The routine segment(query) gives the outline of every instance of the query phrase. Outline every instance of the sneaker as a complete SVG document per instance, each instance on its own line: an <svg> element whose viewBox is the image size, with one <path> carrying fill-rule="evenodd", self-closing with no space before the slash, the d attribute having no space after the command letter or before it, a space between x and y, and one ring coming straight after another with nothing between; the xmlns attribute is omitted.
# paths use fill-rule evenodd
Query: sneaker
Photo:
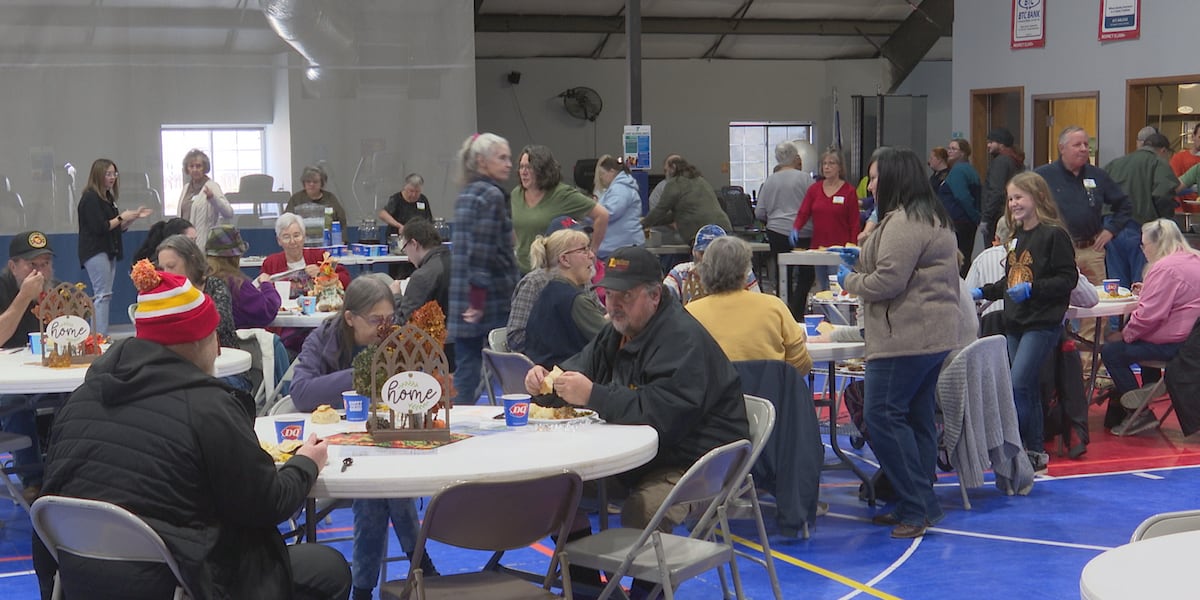
<svg viewBox="0 0 1200 600"><path fill-rule="evenodd" d="M1048 453L1035 451L1027 451L1027 455L1034 470L1035 474L1046 474L1048 467L1049 457Z"/></svg>
<svg viewBox="0 0 1200 600"><path fill-rule="evenodd" d="M826 502L822 501L817 501L816 516L820 517L828 514L830 509L830 505Z"/></svg>
<svg viewBox="0 0 1200 600"><path fill-rule="evenodd" d="M1126 420L1115 428L1113 428L1112 433L1119 436L1128 436L1135 435L1150 430L1158 428L1159 424L1158 420L1151 411L1147 410L1139 414Z"/></svg>

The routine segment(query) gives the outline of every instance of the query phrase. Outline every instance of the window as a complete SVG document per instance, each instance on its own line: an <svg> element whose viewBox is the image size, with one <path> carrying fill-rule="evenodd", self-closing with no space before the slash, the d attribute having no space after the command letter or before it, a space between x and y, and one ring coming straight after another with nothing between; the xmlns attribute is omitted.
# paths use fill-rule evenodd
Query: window
<svg viewBox="0 0 1200 600"><path fill-rule="evenodd" d="M182 161L187 152L194 148L204 151L210 157L211 167L209 175L226 194L238 191L241 177L245 175L265 172L264 128L203 129L163 128L161 132L164 185L164 212L168 215L177 215L179 199L185 185Z"/></svg>
<svg viewBox="0 0 1200 600"><path fill-rule="evenodd" d="M730 145L729 173L730 185L741 186L747 194L756 194L763 181L771 174L775 164L774 151L776 145L786 140L804 140L812 142L813 124L809 122L732 122L729 128Z"/></svg>

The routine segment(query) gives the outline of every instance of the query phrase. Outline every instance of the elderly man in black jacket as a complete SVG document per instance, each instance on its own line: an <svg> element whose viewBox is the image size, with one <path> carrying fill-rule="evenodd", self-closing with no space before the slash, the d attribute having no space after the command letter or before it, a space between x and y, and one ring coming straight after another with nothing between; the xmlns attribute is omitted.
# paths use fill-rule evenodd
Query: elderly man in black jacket
<svg viewBox="0 0 1200 600"><path fill-rule="evenodd" d="M52 433L43 493L101 500L122 506L147 522L161 537L179 565L186 584L198 598L347 598L351 575L344 559L335 549L315 544L285 546L276 526L299 508L326 461L326 445L312 436L278 470L253 431L253 400L246 394L225 385L212 376L219 350L215 330L219 318L213 302L181 276L157 272L144 260L133 269L140 292L135 321L137 336L117 343L91 366L83 383L58 414ZM109 598L167 597L176 583L165 566L102 561L60 554L66 597ZM57 566L35 535L34 558L44 598L49 597L49 586Z"/></svg>
<svg viewBox="0 0 1200 600"><path fill-rule="evenodd" d="M606 288L610 323L578 354L561 364L565 372L554 379L553 390L567 403L592 409L608 423L650 425L659 433L658 455L649 463L618 478L630 489L622 510L622 526L638 528L646 526L681 475L701 456L716 447L750 436L739 376L715 340L662 286L662 273L657 257L641 247L618 248L606 262L605 277L596 285ZM525 383L530 394L537 394L548 371L539 364L528 371ZM668 532L686 518L686 507L678 506L668 512L662 528Z"/></svg>

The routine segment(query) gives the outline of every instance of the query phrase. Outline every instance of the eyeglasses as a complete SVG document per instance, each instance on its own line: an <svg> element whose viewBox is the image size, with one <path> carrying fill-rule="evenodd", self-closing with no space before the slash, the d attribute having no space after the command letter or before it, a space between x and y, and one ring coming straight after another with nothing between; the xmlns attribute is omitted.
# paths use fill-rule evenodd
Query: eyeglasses
<svg viewBox="0 0 1200 600"><path fill-rule="evenodd" d="M530 165L522 165L518 167L519 172L520 171L527 172L532 172L534 168Z"/></svg>
<svg viewBox="0 0 1200 600"><path fill-rule="evenodd" d="M592 250L590 246L586 246L578 248L568 251L564 252L563 255L570 255L570 254L583 252L588 254L592 254Z"/></svg>
<svg viewBox="0 0 1200 600"><path fill-rule="evenodd" d="M288 242L303 241L305 236L301 233L297 234L281 234L278 239L282 242Z"/></svg>
<svg viewBox="0 0 1200 600"><path fill-rule="evenodd" d="M118 177L118 173L116 172L106 172L105 175L106 177L110 177L114 178Z"/></svg>
<svg viewBox="0 0 1200 600"><path fill-rule="evenodd" d="M372 326L376 328L393 323L395 318L395 314L388 314L386 315L365 315L367 316L359 315L360 319L361 318Z"/></svg>

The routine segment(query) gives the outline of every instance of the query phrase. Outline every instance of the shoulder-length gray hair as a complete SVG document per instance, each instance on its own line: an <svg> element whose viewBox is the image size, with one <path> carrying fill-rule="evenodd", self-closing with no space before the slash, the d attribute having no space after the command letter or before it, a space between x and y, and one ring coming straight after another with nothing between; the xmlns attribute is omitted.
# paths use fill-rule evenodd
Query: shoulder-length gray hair
<svg viewBox="0 0 1200 600"><path fill-rule="evenodd" d="M158 265L158 254L164 249L170 249L180 256L184 263L186 274L192 285L198 289L203 290L206 276L208 272L208 263L204 253L194 241L182 234L177 234L166 237L155 249L154 263Z"/></svg>
<svg viewBox="0 0 1200 600"><path fill-rule="evenodd" d="M697 266L702 287L710 294L717 294L745 289L746 275L751 266L751 249L747 242L732 236L722 236L713 240L705 251L702 261Z"/></svg>
<svg viewBox="0 0 1200 600"><path fill-rule="evenodd" d="M345 313L350 312L360 316L366 316L375 305L384 300L394 304L394 298L390 288L391 278L384 273L369 273L355 277L346 288L342 307L336 314L334 319L339 329L339 347L338 364L349 368L353 357L352 353L356 344L353 331L345 319Z"/></svg>

